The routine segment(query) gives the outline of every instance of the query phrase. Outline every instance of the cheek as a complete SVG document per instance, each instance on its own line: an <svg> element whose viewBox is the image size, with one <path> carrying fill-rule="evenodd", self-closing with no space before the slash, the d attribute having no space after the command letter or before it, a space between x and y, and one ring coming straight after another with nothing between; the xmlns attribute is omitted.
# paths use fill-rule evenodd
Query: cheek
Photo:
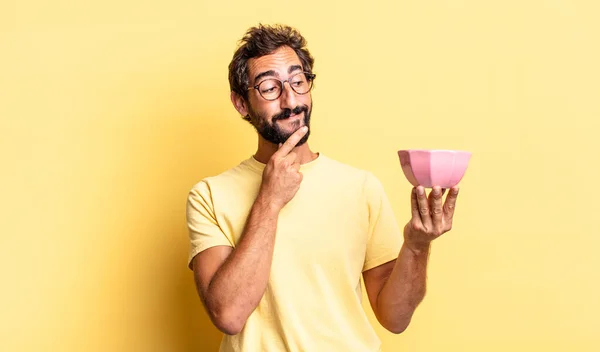
<svg viewBox="0 0 600 352"><path fill-rule="evenodd" d="M305 105L309 107L309 110L312 106L312 100L310 94L310 93L302 97L298 102L298 105Z"/></svg>
<svg viewBox="0 0 600 352"><path fill-rule="evenodd" d="M266 119L270 123L273 116L281 112L280 108L279 108L278 104L267 102L266 102L257 106L257 110L255 110L261 118Z"/></svg>
<svg viewBox="0 0 600 352"><path fill-rule="evenodd" d="M260 117L265 116L265 108L264 103L259 101L255 98L250 96L248 104L248 108L249 112Z"/></svg>

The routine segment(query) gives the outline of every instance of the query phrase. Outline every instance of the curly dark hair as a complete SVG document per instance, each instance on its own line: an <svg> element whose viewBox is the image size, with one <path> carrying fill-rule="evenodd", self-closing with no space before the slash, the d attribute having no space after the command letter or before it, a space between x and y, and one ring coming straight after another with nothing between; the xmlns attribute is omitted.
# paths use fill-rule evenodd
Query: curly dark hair
<svg viewBox="0 0 600 352"><path fill-rule="evenodd" d="M249 79L248 72L248 60L270 54L282 46L287 46L293 49L298 56L303 66L303 70L312 73L314 63L314 59L306 48L307 42L303 36L296 29L286 25L277 24L275 25L266 25L260 24L256 27L251 27L240 41L240 45L235 52L229 66L229 82L231 91L235 92L247 100L248 96Z"/></svg>

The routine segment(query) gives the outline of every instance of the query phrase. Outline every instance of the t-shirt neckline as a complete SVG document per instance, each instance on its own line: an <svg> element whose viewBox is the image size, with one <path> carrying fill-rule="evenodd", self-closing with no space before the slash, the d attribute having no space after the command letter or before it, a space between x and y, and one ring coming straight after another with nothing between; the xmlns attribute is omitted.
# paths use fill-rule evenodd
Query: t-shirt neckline
<svg viewBox="0 0 600 352"><path fill-rule="evenodd" d="M322 153L317 152L317 157L313 160L307 163L301 164L300 171L304 172L309 170L313 168L321 162L324 157ZM245 162L253 169L261 173L262 173L266 165L256 159L254 155L251 155Z"/></svg>

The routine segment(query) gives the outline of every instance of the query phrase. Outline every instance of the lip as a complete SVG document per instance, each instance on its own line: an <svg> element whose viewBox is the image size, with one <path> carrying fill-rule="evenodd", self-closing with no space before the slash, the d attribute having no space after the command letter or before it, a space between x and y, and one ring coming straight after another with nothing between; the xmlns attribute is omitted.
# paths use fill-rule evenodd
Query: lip
<svg viewBox="0 0 600 352"><path fill-rule="evenodd" d="M284 121L291 120L297 117L299 117L304 113L302 112L299 114L290 115L289 117L285 118L280 118L275 121Z"/></svg>

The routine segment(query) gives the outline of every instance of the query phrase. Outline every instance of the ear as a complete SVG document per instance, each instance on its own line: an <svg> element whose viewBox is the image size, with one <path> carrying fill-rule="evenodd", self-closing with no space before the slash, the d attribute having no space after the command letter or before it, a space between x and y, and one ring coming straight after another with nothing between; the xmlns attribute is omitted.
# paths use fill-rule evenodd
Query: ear
<svg viewBox="0 0 600 352"><path fill-rule="evenodd" d="M233 90L230 95L231 101L237 111L244 117L248 115L248 108L246 100L241 96L235 92Z"/></svg>

